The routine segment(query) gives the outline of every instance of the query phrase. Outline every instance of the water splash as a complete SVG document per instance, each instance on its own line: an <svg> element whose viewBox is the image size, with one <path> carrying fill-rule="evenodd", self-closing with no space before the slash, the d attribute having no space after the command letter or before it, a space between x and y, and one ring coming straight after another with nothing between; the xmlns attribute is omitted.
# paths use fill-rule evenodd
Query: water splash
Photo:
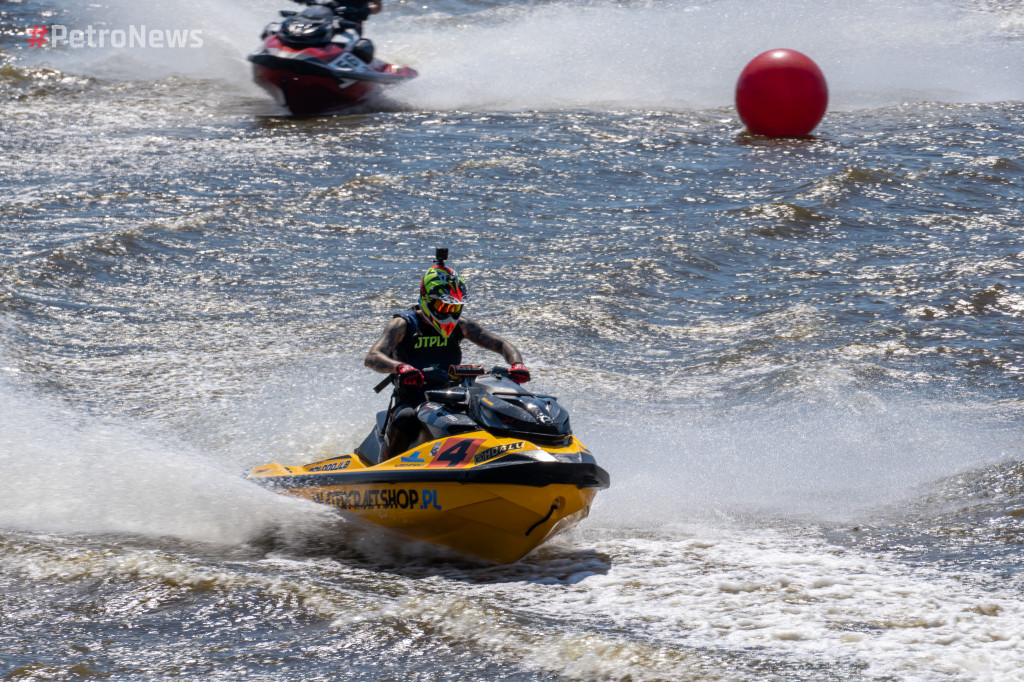
<svg viewBox="0 0 1024 682"><path fill-rule="evenodd" d="M979 101L1019 98L1024 92L1017 75L1024 66L1017 41L1008 40L1005 12L969 12L951 3L930 1L817 3L802 0L755 3L727 0L719 2L686 2L622 5L603 2L516 6L481 12L468 17L436 14L404 19L383 47L388 54L411 61L424 75L402 92L401 99L412 106L441 109L524 109L609 108L683 109L731 106L736 78L746 62L762 51L785 46L805 52L819 63L830 82L832 109L872 107L924 100Z"/></svg>
<svg viewBox="0 0 1024 682"><path fill-rule="evenodd" d="M577 418L575 424L583 426L582 438L612 475L613 487L600 496L592 521L603 526L661 527L668 523L763 519L818 523L851 522L882 514L899 514L927 496L930 486L948 476L1023 457L1015 429L994 419L989 407L860 393L835 401L788 401L770 406L752 406L726 411L683 411L659 415L631 414L620 423L593 424Z"/></svg>
<svg viewBox="0 0 1024 682"><path fill-rule="evenodd" d="M149 435L143 425L130 426L113 423L11 388L0 386L0 407L5 417L0 429L0 466L5 472L0 481L0 528L48 532L140 534L150 536L170 536L195 541L231 544L244 543L269 529L285 526L308 531L327 520L319 508L265 491L181 444L167 442Z"/></svg>
<svg viewBox="0 0 1024 682"><path fill-rule="evenodd" d="M234 86L228 91L235 97L238 90L255 92L245 57L258 43L258 37L264 25L277 17L277 9L290 3L264 0L257 2L222 0L213 3L190 0L168 4L141 4L122 0L94 3L72 0L60 14L46 20L49 25L62 24L70 31L96 31L84 48L64 47L25 51L24 56L30 63L48 65L63 71L106 79L136 81L168 78L175 76L216 81ZM156 47L129 42L119 47L112 46L108 33L100 46L99 30L120 31L130 37L132 29L148 36L150 31L166 32L185 31L190 35L181 47Z"/></svg>

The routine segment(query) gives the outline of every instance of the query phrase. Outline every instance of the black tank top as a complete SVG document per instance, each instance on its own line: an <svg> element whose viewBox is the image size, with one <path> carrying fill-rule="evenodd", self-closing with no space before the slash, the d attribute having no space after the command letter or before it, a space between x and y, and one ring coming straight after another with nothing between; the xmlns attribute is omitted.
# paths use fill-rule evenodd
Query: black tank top
<svg viewBox="0 0 1024 682"><path fill-rule="evenodd" d="M461 326L457 326L447 339L431 325L422 325L417 314L418 307L396 314L395 317L401 317L406 323L406 334L396 349L395 359L421 370L433 366L446 370L451 365L460 365L462 360L461 343L464 337Z"/></svg>

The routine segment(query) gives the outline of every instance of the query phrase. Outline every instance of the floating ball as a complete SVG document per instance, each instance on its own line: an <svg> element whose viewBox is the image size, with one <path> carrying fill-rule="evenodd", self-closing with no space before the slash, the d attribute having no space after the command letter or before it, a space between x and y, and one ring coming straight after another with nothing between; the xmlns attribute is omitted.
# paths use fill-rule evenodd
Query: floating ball
<svg viewBox="0 0 1024 682"><path fill-rule="evenodd" d="M807 135L817 126L827 109L828 91L824 76L814 61L798 51L787 49L776 49L762 53L749 62L740 75L736 87L736 106L741 119L751 133L773 137Z"/></svg>

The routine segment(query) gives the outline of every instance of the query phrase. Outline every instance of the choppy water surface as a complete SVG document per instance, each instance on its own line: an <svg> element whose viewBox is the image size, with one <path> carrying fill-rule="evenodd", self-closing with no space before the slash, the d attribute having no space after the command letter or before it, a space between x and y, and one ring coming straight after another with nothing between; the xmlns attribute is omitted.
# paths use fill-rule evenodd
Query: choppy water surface
<svg viewBox="0 0 1024 682"><path fill-rule="evenodd" d="M280 3L184 2L160 7L111 2L0 3L0 165L4 188L0 209L0 669L8 679L122 678L297 679L1018 679L1024 664L1022 583L1024 307L1023 7L1017 2L751 3L705 0L664 3L393 3L368 25L381 55L416 66L423 78L361 115L303 120L285 118L249 80L244 57ZM508 568L473 566L354 527L313 505L287 500L244 482L242 471L268 461L301 462L354 447L384 404L361 360L391 312L412 303L418 278L440 244L470 283L472 315L522 348L539 389L560 396L572 411L575 429L613 478L581 528ZM780 45L802 50L819 62L829 79L833 106L813 139L777 141L744 136L730 103L735 76L750 57ZM46 50L27 47L27 28L42 23L201 29L205 47L195 50Z"/></svg>

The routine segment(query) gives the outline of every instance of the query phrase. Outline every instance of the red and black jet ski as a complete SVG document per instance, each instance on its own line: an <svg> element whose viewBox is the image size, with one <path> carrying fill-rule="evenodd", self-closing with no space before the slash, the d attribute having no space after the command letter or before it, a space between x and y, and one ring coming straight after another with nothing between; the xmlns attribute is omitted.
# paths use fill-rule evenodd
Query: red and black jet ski
<svg viewBox="0 0 1024 682"><path fill-rule="evenodd" d="M263 48L247 57L253 64L253 79L294 115L303 117L344 111L364 102L382 87L408 81L419 75L413 68L386 63L375 57L373 44L362 36L361 20L366 17L333 0L296 0L309 6L300 12L280 10L283 21L270 23L263 31Z"/></svg>

